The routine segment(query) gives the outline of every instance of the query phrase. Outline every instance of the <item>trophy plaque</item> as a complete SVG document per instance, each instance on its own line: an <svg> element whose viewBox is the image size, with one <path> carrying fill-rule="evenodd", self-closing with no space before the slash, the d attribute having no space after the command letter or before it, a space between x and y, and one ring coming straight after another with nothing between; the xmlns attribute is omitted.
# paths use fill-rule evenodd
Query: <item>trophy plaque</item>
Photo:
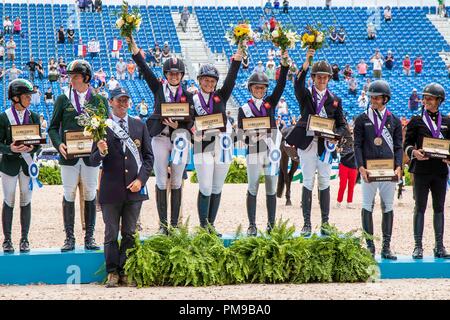
<svg viewBox="0 0 450 320"><path fill-rule="evenodd" d="M394 182L398 181L398 177L394 171L394 159L377 159L373 160L366 160L366 166L368 173L368 181L370 182L389 181Z"/></svg>
<svg viewBox="0 0 450 320"><path fill-rule="evenodd" d="M30 146L31 145L38 145L46 143L46 139L41 137L40 132L40 128L39 124L25 124L23 125L11 125L11 135L15 145L21 145L21 144Z"/></svg>
<svg viewBox="0 0 450 320"><path fill-rule="evenodd" d="M333 129L334 129L335 120L333 119L320 117L315 115L310 115L308 121L307 126L307 130L314 132L314 136L326 139L333 140L339 140L340 136L334 133Z"/></svg>
<svg viewBox="0 0 450 320"><path fill-rule="evenodd" d="M243 126L243 130L250 130L267 129L271 129L270 119L271 118L267 116L265 117L255 117L243 118L242 121Z"/></svg>
<svg viewBox="0 0 450 320"><path fill-rule="evenodd" d="M162 103L161 106L161 119L162 121L168 118L169 118L173 121L177 121L184 122L189 120L190 118L190 114L189 112L190 108L189 103Z"/></svg>
<svg viewBox="0 0 450 320"><path fill-rule="evenodd" d="M424 151L425 156L431 158L446 159L450 159L450 140L445 139L441 139L428 137L424 137L423 139L422 148Z"/></svg>
<svg viewBox="0 0 450 320"><path fill-rule="evenodd" d="M211 115L199 116L195 117L195 122L196 130L198 131L202 131L222 128L226 125L224 125L223 117L222 113L216 113Z"/></svg>
<svg viewBox="0 0 450 320"><path fill-rule="evenodd" d="M67 159L71 159L89 156L91 153L93 142L92 136L85 136L82 131L75 130L73 131L64 131L64 137L65 143L67 147Z"/></svg>

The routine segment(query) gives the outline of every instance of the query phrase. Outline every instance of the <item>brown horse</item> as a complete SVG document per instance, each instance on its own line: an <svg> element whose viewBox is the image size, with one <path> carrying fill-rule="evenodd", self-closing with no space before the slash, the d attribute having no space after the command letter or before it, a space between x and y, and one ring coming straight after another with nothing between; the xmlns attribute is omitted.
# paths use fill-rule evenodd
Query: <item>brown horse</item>
<svg viewBox="0 0 450 320"><path fill-rule="evenodd" d="M298 167L299 163L299 157L295 146L291 146L286 143L285 139L289 133L293 130L294 126L287 128L283 128L281 131L283 137L280 148L281 153L280 166L280 170L278 179L277 190L277 197L281 198L283 194L284 188L286 185L286 206L290 206L292 205L290 197L291 193L291 183L294 175ZM288 170L289 158L291 161L291 166L290 170Z"/></svg>

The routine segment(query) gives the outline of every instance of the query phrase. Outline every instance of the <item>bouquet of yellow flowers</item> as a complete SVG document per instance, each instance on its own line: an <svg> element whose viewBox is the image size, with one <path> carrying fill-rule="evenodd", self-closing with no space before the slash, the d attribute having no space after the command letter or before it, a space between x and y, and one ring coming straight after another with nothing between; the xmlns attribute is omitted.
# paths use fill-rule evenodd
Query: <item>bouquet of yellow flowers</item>
<svg viewBox="0 0 450 320"><path fill-rule="evenodd" d="M325 32L321 30L321 24L319 23L316 28L310 25L306 26L306 32L302 35L301 39L302 43L302 48L314 49L315 50L322 48L323 45L326 37ZM310 59L309 63L312 64L314 58L310 57Z"/></svg>
<svg viewBox="0 0 450 320"><path fill-rule="evenodd" d="M226 32L225 38L229 41L234 45L239 45L243 51L244 55L247 55L246 48L243 44L244 40L249 45L253 44L254 40L254 33L248 21L244 21L244 22L237 25L230 25L230 30Z"/></svg>
<svg viewBox="0 0 450 320"><path fill-rule="evenodd" d="M84 127L83 134L87 137L92 136L94 143L105 139L107 134L106 131L107 126L106 121L107 120L106 113L106 109L103 102L100 102L99 107L95 110L87 105L83 110L83 113L76 117L78 125Z"/></svg>
<svg viewBox="0 0 450 320"><path fill-rule="evenodd" d="M122 6L122 10L115 14L119 17L116 22L116 26L120 31L121 37L131 37L134 31L138 32L140 28L142 22L142 18L137 8L133 8L132 13L129 12L128 3L125 1L123 1ZM131 52L131 46L129 43L128 48Z"/></svg>

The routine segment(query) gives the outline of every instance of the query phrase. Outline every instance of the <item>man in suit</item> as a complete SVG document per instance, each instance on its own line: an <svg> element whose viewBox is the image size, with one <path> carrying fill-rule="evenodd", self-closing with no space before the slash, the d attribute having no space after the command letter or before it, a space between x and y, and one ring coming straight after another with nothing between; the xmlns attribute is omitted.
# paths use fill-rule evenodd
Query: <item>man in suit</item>
<svg viewBox="0 0 450 320"><path fill-rule="evenodd" d="M393 206L396 183L391 181L387 181L369 182L368 177L367 164L367 160L380 159L392 159L394 164L395 173L401 180L401 169L403 157L402 142L402 128L400 120L388 111L386 106L391 97L391 91L388 83L382 80L377 80L370 84L368 90L368 95L370 98L370 107L355 120L354 131L354 147L356 163L362 179L362 191L363 195L362 206L362 222L364 231L373 236L373 220L372 216L374 200L378 189L380 194L382 213L382 222L383 244L381 253L381 257L385 259L396 260L396 256L390 251L390 244L393 225ZM375 248L373 240L368 239L367 246L372 255L375 255Z"/></svg>
<svg viewBox="0 0 450 320"><path fill-rule="evenodd" d="M304 226L301 233L307 236L311 234L311 213L312 193L316 170L318 175L319 200L320 204L322 225L328 223L329 212L330 208L330 190L331 156L335 152L331 150L332 143L336 145L337 141L329 141L322 138L315 137L313 132L307 131L307 125L310 115L316 115L325 118L331 118L335 120L335 134L342 135L346 127L346 121L344 117L342 106L342 100L334 94L329 91L327 87L333 73L330 64L325 61L318 61L312 66L311 75L313 82L312 87L306 88L306 75L309 69L310 63L310 57L314 56L315 50L309 49L306 55L306 59L294 85L295 94L300 106L301 118L297 123L295 129L287 136L286 141L288 144L296 146L298 149L303 176L302 207L304 220ZM322 227L321 233L326 232Z"/></svg>
<svg viewBox="0 0 450 320"><path fill-rule="evenodd" d="M126 251L133 247L137 221L139 216L143 200L148 200L147 190L145 185L149 177L152 166L150 138L146 125L141 121L127 115L130 102L130 97L125 89L119 87L110 92L110 104L113 112L108 126L106 139L94 144L90 160L96 165L102 164L103 171L100 183L99 201L102 209L105 226L105 236L104 247L106 266L108 276L107 287L116 287L120 284L128 285L128 279L124 272L124 267L126 260ZM120 222L121 219L121 241L119 249L118 238Z"/></svg>

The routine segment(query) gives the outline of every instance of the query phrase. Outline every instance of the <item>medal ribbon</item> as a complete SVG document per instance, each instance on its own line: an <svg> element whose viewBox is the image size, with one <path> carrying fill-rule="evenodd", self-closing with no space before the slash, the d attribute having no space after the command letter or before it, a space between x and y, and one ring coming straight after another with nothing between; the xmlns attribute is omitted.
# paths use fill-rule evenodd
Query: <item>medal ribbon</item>
<svg viewBox="0 0 450 320"><path fill-rule="evenodd" d="M432 121L433 121L429 115L427 111L424 111L424 114L428 127L432 134L433 138L439 138L440 134L441 127L442 121L442 117L440 112L438 112L438 114L436 126L437 127L435 130Z"/></svg>
<svg viewBox="0 0 450 320"><path fill-rule="evenodd" d="M19 119L18 114L13 105L11 108L12 113L17 124L21 125L24 124L29 124L29 113L28 109L25 109L24 116L22 124Z"/></svg>
<svg viewBox="0 0 450 320"><path fill-rule="evenodd" d="M317 92L314 85L313 87L312 85L312 89L313 101L316 107L316 114L319 115L328 97L328 90L326 90L326 91L319 103L318 101L318 97Z"/></svg>
<svg viewBox="0 0 450 320"><path fill-rule="evenodd" d="M378 126L378 115L372 108L374 115L374 124L375 134L377 137L381 137L383 129L387 120L387 109L385 112L382 120L380 126Z"/></svg>
<svg viewBox="0 0 450 320"><path fill-rule="evenodd" d="M75 104L77 111L78 114L81 114L83 110L82 109L80 103L78 94L75 89L72 89L73 91L75 102ZM86 102L90 100L91 94L91 88L89 87L86 94L85 101Z"/></svg>
<svg viewBox="0 0 450 320"><path fill-rule="evenodd" d="M261 105L260 109L259 111L251 98L248 102L248 104L251 109L253 113L256 117L263 117L267 116L267 111L265 107L264 106L264 101Z"/></svg>
<svg viewBox="0 0 450 320"><path fill-rule="evenodd" d="M176 96L174 97L171 90L169 88L169 94L171 102L172 103L179 103L181 100L182 93L182 89L181 85L180 85L177 90Z"/></svg>
<svg viewBox="0 0 450 320"><path fill-rule="evenodd" d="M211 93L209 98L208 105L207 107L206 102L201 92L199 92L198 95L200 102L200 103L202 107L207 113L208 114L212 114L213 110L213 93Z"/></svg>

